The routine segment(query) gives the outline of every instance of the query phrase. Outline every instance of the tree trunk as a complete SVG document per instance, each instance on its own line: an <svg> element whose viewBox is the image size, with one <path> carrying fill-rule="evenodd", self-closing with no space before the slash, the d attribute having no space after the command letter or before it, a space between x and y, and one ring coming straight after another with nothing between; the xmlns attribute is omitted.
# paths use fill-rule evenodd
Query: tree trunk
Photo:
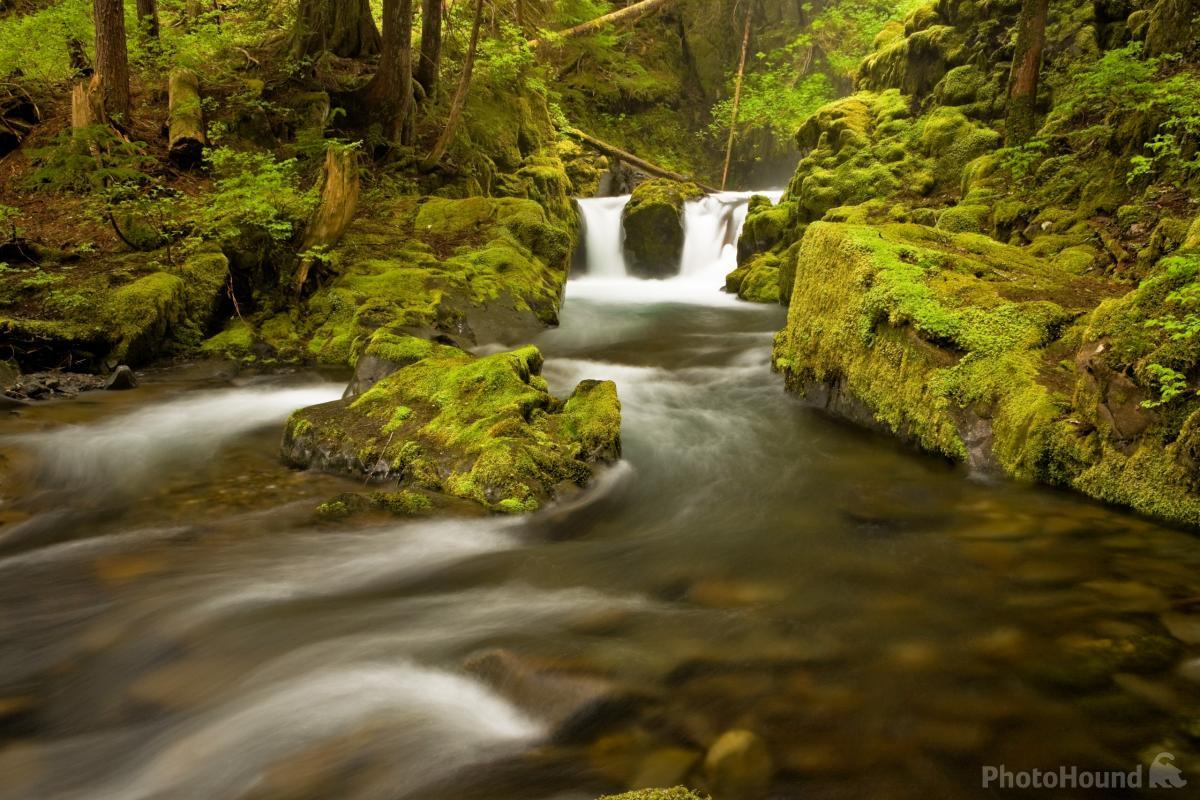
<svg viewBox="0 0 1200 800"><path fill-rule="evenodd" d="M1017 146L1026 143L1036 133L1036 104L1048 9L1048 0L1023 0L1018 22L1017 37L1010 75L1008 107L1006 117L1006 145Z"/></svg>
<svg viewBox="0 0 1200 800"><path fill-rule="evenodd" d="M422 88L426 98L433 98L436 90L439 70L442 33L443 0L422 0L422 15L420 53L414 79Z"/></svg>
<svg viewBox="0 0 1200 800"><path fill-rule="evenodd" d="M382 53L378 70L366 89L366 98L377 109L388 125L386 129L391 140L403 144L411 143L409 120L413 103L412 78L412 0L384 0L383 11L383 36Z"/></svg>
<svg viewBox="0 0 1200 800"><path fill-rule="evenodd" d="M128 126L131 114L131 98L123 0L93 0L95 31L95 71L92 82L99 93L104 110L120 124Z"/></svg>
<svg viewBox="0 0 1200 800"><path fill-rule="evenodd" d="M726 188L732 153L734 143L742 90L747 52L750 40L752 9L748 7L746 16L738 69L736 77L734 97L731 112L730 126L725 157L720 186L722 191Z"/></svg>
<svg viewBox="0 0 1200 800"><path fill-rule="evenodd" d="M136 0L137 17L139 26L139 32L152 40L159 40L160 26L157 4L157 0Z"/></svg>
<svg viewBox="0 0 1200 800"><path fill-rule="evenodd" d="M381 39L371 12L369 0L301 0L293 33L291 50L293 57L298 59L308 56L315 56L325 51L344 58L359 58L380 53Z"/></svg>
<svg viewBox="0 0 1200 800"><path fill-rule="evenodd" d="M184 169L191 169L200 163L206 141L198 76L192 70L179 68L170 73L168 84L169 156L171 162Z"/></svg>
<svg viewBox="0 0 1200 800"><path fill-rule="evenodd" d="M556 32L555 38L569 38L595 31L606 25L635 20L663 6L673 3L676 0L642 0L624 8L562 31ZM529 45L534 49L546 43L546 39L534 39L529 41Z"/></svg>
<svg viewBox="0 0 1200 800"><path fill-rule="evenodd" d="M654 176L685 183L695 183L707 192L713 192L717 190L684 175L664 168L640 158L634 154L591 136L585 132L572 128L565 128L562 133L603 154L626 163L639 170Z"/></svg>
<svg viewBox="0 0 1200 800"><path fill-rule="evenodd" d="M475 5L469 47L465 58L461 75L451 106L444 129L423 164L424 168L429 169L438 164L452 140L464 109L469 89L482 19L483 0L475 0Z"/></svg>
<svg viewBox="0 0 1200 800"><path fill-rule="evenodd" d="M327 248L337 243L349 225L355 212L360 189L358 164L356 151L348 148L334 148L327 151L322 178L321 199L309 222L301 248L301 253L318 248ZM302 290L315 259L310 254L302 257L294 283L297 294Z"/></svg>

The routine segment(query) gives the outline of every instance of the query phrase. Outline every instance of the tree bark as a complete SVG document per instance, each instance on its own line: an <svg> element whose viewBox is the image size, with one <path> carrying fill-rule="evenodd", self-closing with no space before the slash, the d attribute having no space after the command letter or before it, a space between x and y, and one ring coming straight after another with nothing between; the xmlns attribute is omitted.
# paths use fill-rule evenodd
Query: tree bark
<svg viewBox="0 0 1200 800"><path fill-rule="evenodd" d="M157 4L157 0L136 0L137 17L139 25L139 33L143 34L152 40L158 40L160 33L160 25Z"/></svg>
<svg viewBox="0 0 1200 800"><path fill-rule="evenodd" d="M713 192L717 190L700 182L681 174L667 169L647 161L629 152L591 136L583 131L573 128L565 128L564 134L601 153L624 162L650 175L684 183L695 183L707 192Z"/></svg>
<svg viewBox="0 0 1200 800"><path fill-rule="evenodd" d="M198 76L192 70L180 68L170 72L168 84L169 154L171 162L184 169L191 169L200 163L206 141Z"/></svg>
<svg viewBox="0 0 1200 800"><path fill-rule="evenodd" d="M99 93L104 110L120 124L127 126L130 120L132 104L131 100L124 9L123 0L93 0L95 31L95 72L92 78L95 90Z"/></svg>
<svg viewBox="0 0 1200 800"><path fill-rule="evenodd" d="M1006 145L1013 146L1024 144L1036 133L1036 102L1048 11L1048 0L1023 0L1018 20L1017 37L1010 75L1006 119Z"/></svg>
<svg viewBox="0 0 1200 800"><path fill-rule="evenodd" d="M731 112L730 126L720 187L722 191L726 188L735 136L741 97L746 59L750 38L751 28L752 8L747 8L746 16L738 69L736 77L734 97Z"/></svg>
<svg viewBox="0 0 1200 800"><path fill-rule="evenodd" d="M381 45L381 37L371 12L369 0L301 0L292 37L291 53L297 59L327 51L344 58L358 58L379 54Z"/></svg>
<svg viewBox="0 0 1200 800"><path fill-rule="evenodd" d="M320 202L309 222L301 247L301 253L320 247L329 247L337 243L349 225L355 212L360 189L358 162L356 151L345 148L328 149L323 168ZM297 294L302 290L315 259L310 255L303 256L296 274L295 287Z"/></svg>
<svg viewBox="0 0 1200 800"><path fill-rule="evenodd" d="M412 77L412 0L384 0L383 11L383 36L382 53L378 70L366 89L366 97L379 111L387 124L388 135L391 141L409 145L411 138L409 121L413 104Z"/></svg>
<svg viewBox="0 0 1200 800"><path fill-rule="evenodd" d="M442 28L443 0L422 0L420 53L415 74L415 79L422 89L426 98L433 98L436 92L440 59Z"/></svg>
<svg viewBox="0 0 1200 800"><path fill-rule="evenodd" d="M606 25L635 20L661 7L672 3L676 0L640 0L640 1L621 9L556 33L556 38L570 38L598 30ZM538 38L529 41L530 47L536 48L545 44L546 40Z"/></svg>
<svg viewBox="0 0 1200 800"><path fill-rule="evenodd" d="M475 0L475 5L469 46L464 62L460 78L443 131L423 163L423 168L430 169L438 164L452 140L464 109L471 79L482 19L483 0Z"/></svg>

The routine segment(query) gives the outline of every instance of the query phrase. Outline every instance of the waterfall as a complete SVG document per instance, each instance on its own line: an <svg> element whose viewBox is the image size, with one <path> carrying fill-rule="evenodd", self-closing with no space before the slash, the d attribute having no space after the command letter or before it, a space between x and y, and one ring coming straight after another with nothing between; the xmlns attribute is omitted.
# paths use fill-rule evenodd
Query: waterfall
<svg viewBox="0 0 1200 800"><path fill-rule="evenodd" d="M624 196L584 199L577 200L583 219L586 272L589 276L615 278L625 277L626 271L623 250L622 212L631 195Z"/></svg>
<svg viewBox="0 0 1200 800"><path fill-rule="evenodd" d="M736 251L737 239L747 214L749 199L755 195L764 195L776 204L784 193L780 190L752 192L718 192L685 204L684 213L685 238L679 275L666 281L638 281L645 289L647 283L665 283L677 290L680 283L703 284L707 292L723 283L725 274L736 268ZM578 201L584 223L584 240L587 282L592 283L599 279L626 279L627 274L623 251L622 213L630 195L616 197L584 199Z"/></svg>

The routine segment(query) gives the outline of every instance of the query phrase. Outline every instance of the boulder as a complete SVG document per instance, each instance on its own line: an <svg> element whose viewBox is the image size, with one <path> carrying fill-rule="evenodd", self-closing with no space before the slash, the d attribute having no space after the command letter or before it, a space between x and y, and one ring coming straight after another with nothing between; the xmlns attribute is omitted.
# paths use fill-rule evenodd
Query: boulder
<svg viewBox="0 0 1200 800"><path fill-rule="evenodd" d="M627 719L640 705L641 695L626 690L607 678L562 669L552 664L542 664L505 649L494 649L475 654L467 660L465 667L526 712L549 723L552 729L552 738L559 743L587 741L604 728Z"/></svg>
<svg viewBox="0 0 1200 800"><path fill-rule="evenodd" d="M137 387L138 383L137 379L132 369L126 365L119 365L107 379L104 386L105 390L129 390Z"/></svg>
<svg viewBox="0 0 1200 800"><path fill-rule="evenodd" d="M582 381L565 401L552 396L540 374L542 354L532 346L479 358L453 347L393 334L385 344L379 335L373 338L377 356L394 364L410 361L359 395L299 410L288 421L282 443L283 460L290 465L352 475L385 487L416 489L475 501L490 510L511 513L531 512L556 495L561 485L585 485L592 476L594 464L614 461L620 457L620 404L612 381Z"/></svg>
<svg viewBox="0 0 1200 800"><path fill-rule="evenodd" d="M687 201L699 199L705 192L694 184L683 184L665 179L654 179L642 183L634 191L623 212L624 250L628 272L640 277L651 278L664 278L679 274L684 242L683 206Z"/></svg>
<svg viewBox="0 0 1200 800"><path fill-rule="evenodd" d="M704 761L704 771L714 795L722 800L735 800L755 798L765 795L774 773L773 761L764 741L755 733L741 728L724 732L710 747Z"/></svg>

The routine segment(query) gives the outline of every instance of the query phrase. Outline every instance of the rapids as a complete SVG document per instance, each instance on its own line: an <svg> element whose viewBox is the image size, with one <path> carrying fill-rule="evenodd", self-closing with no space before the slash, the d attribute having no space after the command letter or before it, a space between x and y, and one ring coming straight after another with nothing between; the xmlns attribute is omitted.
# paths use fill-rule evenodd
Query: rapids
<svg viewBox="0 0 1200 800"><path fill-rule="evenodd" d="M695 757L725 729L748 728L766 740L776 764L771 797L979 797L981 766L1132 769L1159 750L1195 758L1185 725L1200 715L1200 634L1173 602L1200 596L1200 550L1191 536L1054 491L970 480L957 468L825 418L787 394L769 368L770 345L784 310L742 303L718 291L733 259L747 194L725 193L689 205L682 274L659 282L626 278L620 256L620 198L585 201L587 271L569 282L560 327L540 335L547 379L559 394L584 377L617 380L623 407L624 459L583 496L524 519L485 517L427 521L314 523L312 507L355 482L283 468L276 457L281 424L293 407L338 397L343 384L312 375L241 379L171 370L149 376L141 389L37 406L0 421L6 466L0 535L0 799L114 800L420 797L424 800L585 800L622 789L669 747ZM625 698L617 713L563 716L563 703L595 691ZM515 664L520 691L478 664Z"/></svg>

